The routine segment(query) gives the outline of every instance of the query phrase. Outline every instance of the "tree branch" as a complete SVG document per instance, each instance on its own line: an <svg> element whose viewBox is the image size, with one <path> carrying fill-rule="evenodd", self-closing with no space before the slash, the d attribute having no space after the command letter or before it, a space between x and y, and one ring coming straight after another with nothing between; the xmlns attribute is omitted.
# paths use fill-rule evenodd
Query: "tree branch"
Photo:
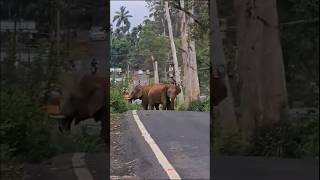
<svg viewBox="0 0 320 180"><path fill-rule="evenodd" d="M310 23L314 23L319 21L319 18L314 18L312 19L301 20L286 22L280 23L281 26L295 25L297 24Z"/></svg>
<svg viewBox="0 0 320 180"><path fill-rule="evenodd" d="M206 29L204 25L198 20L197 19L194 15L185 8L182 8L179 2L178 4L174 4L173 7L184 12L185 14L186 12L186 16L187 15L193 19L194 19L194 20L201 28Z"/></svg>

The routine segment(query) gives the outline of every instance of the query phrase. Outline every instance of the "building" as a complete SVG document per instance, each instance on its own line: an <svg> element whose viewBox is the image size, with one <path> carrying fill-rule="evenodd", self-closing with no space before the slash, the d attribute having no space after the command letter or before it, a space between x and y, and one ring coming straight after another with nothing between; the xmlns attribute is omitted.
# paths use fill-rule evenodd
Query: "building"
<svg viewBox="0 0 320 180"><path fill-rule="evenodd" d="M12 33L17 32L19 39L19 43L17 44L16 51L16 56L18 61L23 63L26 62L32 62L39 54L38 50L34 47L29 47L31 46L27 44L22 41L26 39L30 40L34 38L34 35L38 33L37 26L35 21L28 21L20 20L15 23L13 20L1 20L0 23L1 42L0 57L0 61L2 61L7 57L7 53L6 50L8 46L8 41L7 37L8 33Z"/></svg>
<svg viewBox="0 0 320 180"><path fill-rule="evenodd" d="M133 74L132 81L133 79L133 84L134 86L139 85L148 85L149 83L149 75L147 75L147 73L141 70L137 70L139 71L134 71Z"/></svg>
<svg viewBox="0 0 320 180"><path fill-rule="evenodd" d="M114 80L115 82L119 82L123 81L123 76L122 69L120 68L110 68L110 81Z"/></svg>
<svg viewBox="0 0 320 180"><path fill-rule="evenodd" d="M34 21L22 21L24 20L18 21L17 20L16 25L15 27L15 22L11 20L3 20L1 21L0 22L0 32L3 33L10 32L14 32L15 30L19 32L20 33L27 33L32 35L33 34L38 33L38 30L36 28L36 22Z"/></svg>

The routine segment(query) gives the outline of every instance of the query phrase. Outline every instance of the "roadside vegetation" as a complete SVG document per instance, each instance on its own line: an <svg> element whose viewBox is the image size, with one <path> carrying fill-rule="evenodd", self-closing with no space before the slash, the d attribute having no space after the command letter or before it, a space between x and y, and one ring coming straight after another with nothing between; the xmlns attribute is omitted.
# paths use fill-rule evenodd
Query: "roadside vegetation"
<svg viewBox="0 0 320 180"><path fill-rule="evenodd" d="M216 155L241 155L273 157L294 158L319 158L319 116L313 115L309 115L294 120L289 118L284 117L280 122L269 127L257 128L252 136L252 138L248 140L242 137L241 132L229 131L223 131L218 122L215 122L213 131L214 135L212 146Z"/></svg>
<svg viewBox="0 0 320 180"><path fill-rule="evenodd" d="M118 83L120 82L113 82L111 83L110 92L110 112L113 113L121 113L125 112L129 110L137 110L142 109L142 106L139 104L134 103L130 103L126 100L124 98L123 93L125 89L128 89L128 83L124 82Z"/></svg>

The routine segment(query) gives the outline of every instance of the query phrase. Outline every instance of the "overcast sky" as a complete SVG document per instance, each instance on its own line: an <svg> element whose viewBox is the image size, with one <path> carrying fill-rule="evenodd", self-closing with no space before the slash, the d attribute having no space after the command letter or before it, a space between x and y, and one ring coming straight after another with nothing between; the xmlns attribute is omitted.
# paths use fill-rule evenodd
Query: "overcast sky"
<svg viewBox="0 0 320 180"><path fill-rule="evenodd" d="M124 1L120 0L111 0L110 3L111 7L110 8L110 21L113 25L114 28L116 23L116 22L113 23L112 21L116 11L119 11L121 6L125 6L127 10L129 10L130 13L128 13L134 17L130 18L129 19L131 23L131 28L143 23L145 16L149 16L150 13L147 7L146 8L147 3L145 1L141 0L128 0Z"/></svg>

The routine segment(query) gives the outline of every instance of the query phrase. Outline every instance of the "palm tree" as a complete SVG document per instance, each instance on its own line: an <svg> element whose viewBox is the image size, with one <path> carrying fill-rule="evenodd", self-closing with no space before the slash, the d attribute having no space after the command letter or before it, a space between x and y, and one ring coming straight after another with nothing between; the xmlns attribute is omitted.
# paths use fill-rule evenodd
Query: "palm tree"
<svg viewBox="0 0 320 180"><path fill-rule="evenodd" d="M116 26L117 27L124 33L128 32L129 28L130 30L130 25L129 18L133 16L131 15L129 15L129 11L125 9L127 8L123 6L121 6L120 9L120 11L115 12L116 14L114 17L113 22L117 21Z"/></svg>

